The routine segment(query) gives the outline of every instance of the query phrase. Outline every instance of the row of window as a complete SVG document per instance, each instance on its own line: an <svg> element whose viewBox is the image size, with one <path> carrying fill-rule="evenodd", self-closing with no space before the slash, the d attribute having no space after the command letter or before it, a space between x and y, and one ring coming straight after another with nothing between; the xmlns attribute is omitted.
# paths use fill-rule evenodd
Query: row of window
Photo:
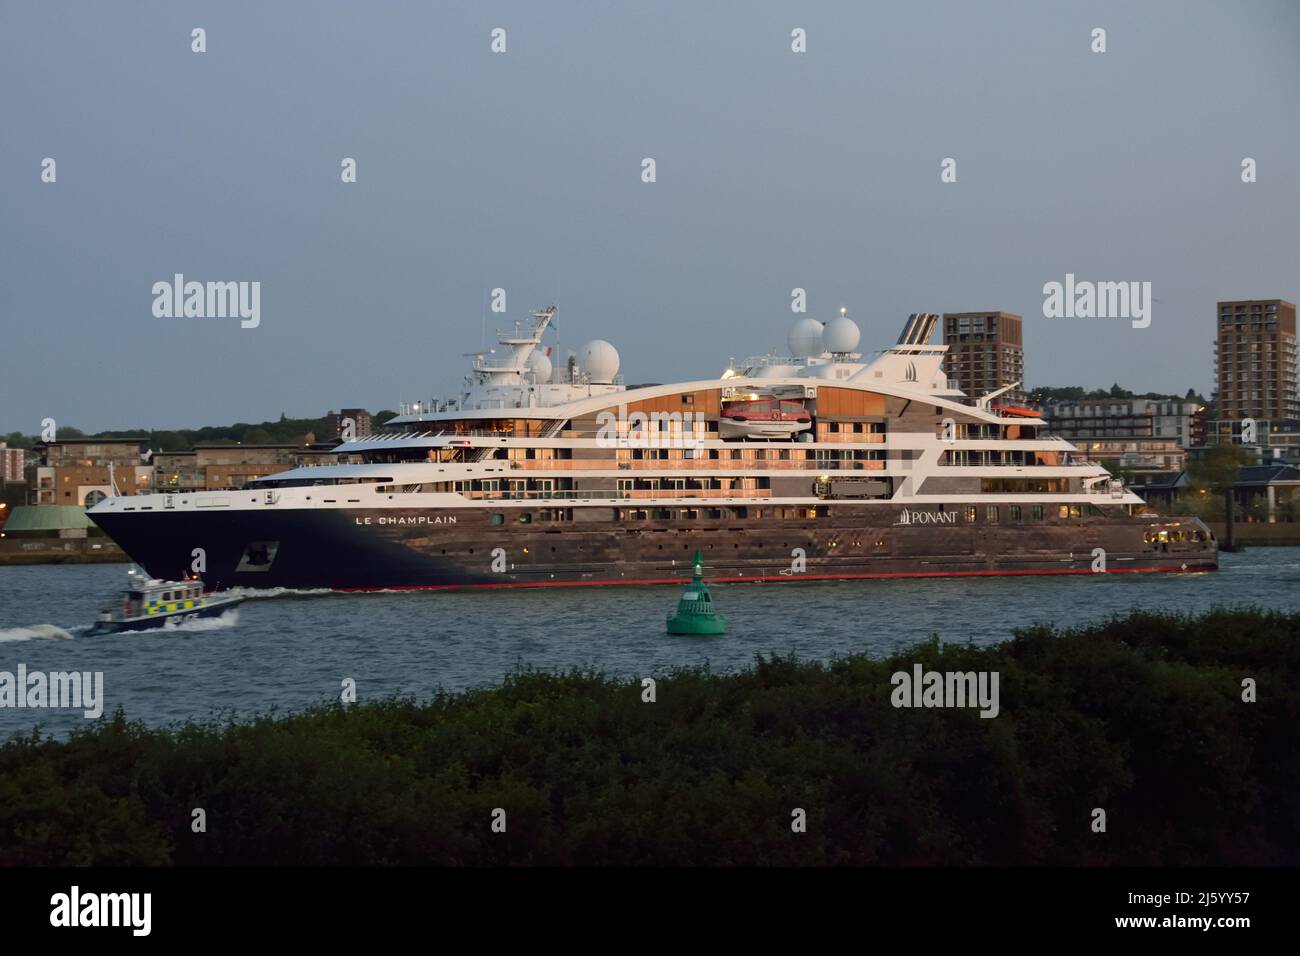
<svg viewBox="0 0 1300 956"><path fill-rule="evenodd" d="M738 506L725 508L619 508L598 512L605 520L622 522L651 521L742 520L752 519L791 520L813 520L830 516L828 506L804 507L773 507L757 508ZM1043 505L1010 505L1004 507L1008 523L1042 522L1048 509ZM573 509L543 509L538 512L520 512L512 518L519 524L531 524L536 520L542 522L573 521ZM1057 516L1062 519L1081 518L1085 513L1089 516L1101 516L1104 512L1090 504L1063 504L1056 507ZM1004 505L984 505L984 524L1002 524ZM963 523L975 524L979 517L979 506L963 506L960 514ZM489 523L494 526L504 525L508 519L504 513L492 513ZM941 505L937 508L942 514L946 509Z"/></svg>
<svg viewBox="0 0 1300 956"><path fill-rule="evenodd" d="M838 422L832 421L823 423L829 433L862 434L883 434L887 431L884 422Z"/></svg>
<svg viewBox="0 0 1300 956"><path fill-rule="evenodd" d="M630 478L617 480L617 489L620 493L636 490L731 490L770 489L770 478L764 476L753 478L696 478L692 477L678 478L674 477L658 478Z"/></svg>
<svg viewBox="0 0 1300 956"><path fill-rule="evenodd" d="M573 508L554 508L552 509L541 509L535 513L529 512L520 512L515 515L515 520L521 524L532 524L535 517L538 522L548 523L559 522L568 522L573 520ZM490 517L490 525L499 526L504 524L506 519L505 515L501 513L493 513Z"/></svg>
<svg viewBox="0 0 1300 956"><path fill-rule="evenodd" d="M851 460L885 460L884 450L864 449L804 449L796 448L672 449L618 449L617 461L676 460L754 460L758 461Z"/></svg>

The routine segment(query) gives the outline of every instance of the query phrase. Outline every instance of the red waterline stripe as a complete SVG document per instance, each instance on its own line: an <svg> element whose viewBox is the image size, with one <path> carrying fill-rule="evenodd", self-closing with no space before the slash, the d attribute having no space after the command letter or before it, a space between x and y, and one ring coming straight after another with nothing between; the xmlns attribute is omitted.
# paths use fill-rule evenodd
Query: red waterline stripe
<svg viewBox="0 0 1300 956"><path fill-rule="evenodd" d="M718 583L818 581L987 576L1058 575L1101 575L1127 573L1196 573L1217 570L1217 565L1189 565L1185 570L1180 567L1155 567L1115 569L1097 573L1090 569L945 571L925 572L889 572L854 574L729 576L705 578L705 583ZM519 582L432 585L410 585L348 588L335 588L336 591L351 593L394 591L566 587L679 584L690 581L690 577L673 578Z"/></svg>

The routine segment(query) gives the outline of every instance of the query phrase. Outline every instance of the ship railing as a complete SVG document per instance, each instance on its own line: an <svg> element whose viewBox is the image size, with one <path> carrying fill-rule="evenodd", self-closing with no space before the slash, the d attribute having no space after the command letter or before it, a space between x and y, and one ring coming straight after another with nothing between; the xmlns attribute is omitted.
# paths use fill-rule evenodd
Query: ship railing
<svg viewBox="0 0 1300 956"><path fill-rule="evenodd" d="M771 498L771 489L686 489L664 488L656 489L610 490L606 489L541 491L482 491L460 492L463 497L472 500L517 500L540 501L640 499L671 498Z"/></svg>
<svg viewBox="0 0 1300 956"><path fill-rule="evenodd" d="M849 460L845 459L815 459L796 461L718 458L720 459L694 458L690 459L643 459L630 461L578 459L558 459L516 460L523 471L583 471L592 470L651 471L680 470L684 471L773 470L812 471L885 470L890 462L884 459Z"/></svg>
<svg viewBox="0 0 1300 956"><path fill-rule="evenodd" d="M1053 464L1041 462L1030 463L1002 462L976 462L954 463L942 463L935 467L946 469L993 468L1014 468L1018 469L1057 468L1065 467L1070 468L1095 468L1095 465L1087 462L1071 461L1064 461Z"/></svg>
<svg viewBox="0 0 1300 956"><path fill-rule="evenodd" d="M475 429L460 431L442 429L435 432L431 430L420 432L409 431L405 432L373 435L354 440L356 444L390 441L445 438L449 439L472 438L540 438L555 437L556 427L548 426L548 428L536 434L519 433L512 430L495 430ZM559 428L565 423L560 421Z"/></svg>

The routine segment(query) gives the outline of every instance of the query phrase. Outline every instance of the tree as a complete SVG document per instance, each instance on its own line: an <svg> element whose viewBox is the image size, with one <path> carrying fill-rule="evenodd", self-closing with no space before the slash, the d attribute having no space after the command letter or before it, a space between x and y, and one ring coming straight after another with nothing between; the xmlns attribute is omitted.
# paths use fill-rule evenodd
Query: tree
<svg viewBox="0 0 1300 956"><path fill-rule="evenodd" d="M1107 470L1112 476L1119 479L1127 486L1132 484L1135 480L1136 476L1133 470L1124 466L1119 458L1107 458L1100 461L1101 466Z"/></svg>
<svg viewBox="0 0 1300 956"><path fill-rule="evenodd" d="M162 431L156 431L151 434L150 445L160 451L171 452L186 450L192 446L183 433L167 430Z"/></svg>
<svg viewBox="0 0 1300 956"><path fill-rule="evenodd" d="M1222 549L1229 552L1236 550L1233 539L1233 487L1240 469L1251 463L1251 454L1240 445L1222 444L1208 448L1203 456L1189 467L1189 476L1195 488L1222 495L1224 504L1225 536Z"/></svg>

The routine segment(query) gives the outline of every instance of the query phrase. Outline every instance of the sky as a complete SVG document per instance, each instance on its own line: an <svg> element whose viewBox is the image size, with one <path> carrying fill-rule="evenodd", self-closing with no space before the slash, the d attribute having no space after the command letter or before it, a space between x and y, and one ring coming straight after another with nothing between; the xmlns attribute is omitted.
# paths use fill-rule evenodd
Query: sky
<svg viewBox="0 0 1300 956"><path fill-rule="evenodd" d="M559 353L599 336L617 346L628 383L713 378L736 359L785 346L794 288L806 289L808 315L827 321L843 306L862 329L865 351L890 345L911 311L1007 310L1024 316L1027 384L1211 392L1216 299L1300 296L1300 3L1288 2L1009 3L494 2L0 2L0 431L38 432L43 418L89 430L192 427L320 415L339 407L396 408L398 402L454 394L484 337L534 308L556 303ZM1150 327L1123 319L1045 318L1043 286L1066 278L1152 283ZM154 285L179 273L189 281L260 282L260 324L244 329L237 318L156 317ZM506 290L505 316L487 311L492 288ZM342 182L343 159L356 160L356 182ZM955 159L956 182L941 182L943 160ZM1241 181L1245 157L1256 160L1256 182ZM206 30L206 52L193 52L193 28ZM806 53L792 51L794 29L806 31ZM1093 29L1105 29L1106 52L1093 52ZM491 51L495 28L505 30L505 53ZM643 182L643 159L654 159L655 182ZM55 182L41 181L46 158L55 160Z"/></svg>

